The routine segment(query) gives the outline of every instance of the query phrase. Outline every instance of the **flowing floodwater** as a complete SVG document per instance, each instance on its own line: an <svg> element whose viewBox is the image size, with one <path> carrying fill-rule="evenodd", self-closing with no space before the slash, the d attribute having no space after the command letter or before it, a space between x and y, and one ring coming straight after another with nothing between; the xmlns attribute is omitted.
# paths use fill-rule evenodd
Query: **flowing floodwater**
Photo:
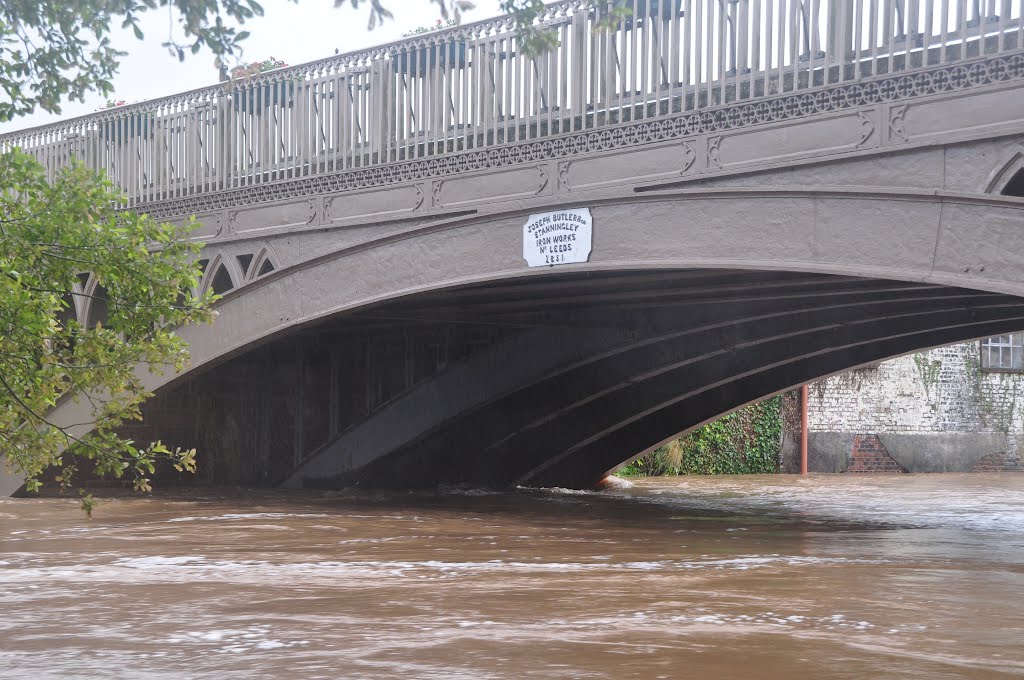
<svg viewBox="0 0 1024 680"><path fill-rule="evenodd" d="M849 678L994 678L1024 675L1024 475L943 475L685 478L643 480L603 493L533 490L402 495L178 492L163 498L105 500L89 521L71 500L0 500L0 678Z"/></svg>

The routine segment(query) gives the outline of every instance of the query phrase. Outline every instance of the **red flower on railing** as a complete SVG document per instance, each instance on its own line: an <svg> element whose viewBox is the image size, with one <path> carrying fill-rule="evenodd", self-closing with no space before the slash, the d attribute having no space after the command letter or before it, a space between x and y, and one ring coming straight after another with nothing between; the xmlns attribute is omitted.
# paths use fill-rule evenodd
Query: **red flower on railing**
<svg viewBox="0 0 1024 680"><path fill-rule="evenodd" d="M269 59L261 61L256 61L234 68L231 72L232 79L241 79L269 71L287 67L289 65L283 61L270 57Z"/></svg>

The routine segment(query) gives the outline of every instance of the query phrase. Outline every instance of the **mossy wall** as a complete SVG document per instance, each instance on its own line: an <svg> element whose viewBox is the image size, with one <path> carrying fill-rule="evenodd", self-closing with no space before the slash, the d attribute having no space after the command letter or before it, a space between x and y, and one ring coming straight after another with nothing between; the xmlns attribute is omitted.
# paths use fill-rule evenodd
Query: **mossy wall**
<svg viewBox="0 0 1024 680"><path fill-rule="evenodd" d="M782 426L781 396L777 396L747 406L701 427L638 459L620 471L619 475L634 476L712 474L757 474L774 473L778 471Z"/></svg>

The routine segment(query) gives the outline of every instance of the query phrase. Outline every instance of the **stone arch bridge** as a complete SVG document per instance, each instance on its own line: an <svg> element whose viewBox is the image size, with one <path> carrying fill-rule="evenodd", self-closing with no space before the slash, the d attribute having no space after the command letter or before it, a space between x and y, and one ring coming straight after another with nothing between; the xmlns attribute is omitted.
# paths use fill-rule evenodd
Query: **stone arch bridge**
<svg viewBox="0 0 1024 680"><path fill-rule="evenodd" d="M145 376L155 394L133 435L201 448L203 474L211 480L299 486L422 486L442 483L591 485L628 460L693 427L750 402L829 374L910 351L1024 328L1024 63L1020 0L980 5L919 1L743 0L639 0L615 30L594 31L604 4L579 1L549 5L541 26L557 35L560 46L537 56L523 53L505 19L482 22L227 84L1 137L2 145L23 147L55 170L74 156L105 170L125 189L127 206L173 221L196 214L207 267L202 285L222 293L215 324L181 330L192 348L192 368L179 376ZM591 212L590 256L581 262L532 268L524 258L524 227L530 216L573 208ZM87 420L86 404L67 401L50 416L67 425ZM103 311L77 308L82 320Z"/></svg>

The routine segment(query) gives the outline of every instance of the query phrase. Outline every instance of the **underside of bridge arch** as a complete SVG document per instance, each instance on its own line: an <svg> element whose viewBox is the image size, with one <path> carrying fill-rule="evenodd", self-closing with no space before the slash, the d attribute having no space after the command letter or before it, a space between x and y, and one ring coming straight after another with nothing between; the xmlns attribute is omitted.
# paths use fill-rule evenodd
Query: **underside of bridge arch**
<svg viewBox="0 0 1024 680"><path fill-rule="evenodd" d="M817 378L910 351L1024 328L1024 298L943 286L805 273L720 270L663 270L659 271L560 273L441 290L402 298L338 316L271 341L214 368L166 387L147 405L144 423L130 432L137 440L152 437L200 448L200 478L215 482L320 487L427 487L441 484L590 486L623 463L677 435L750 402Z"/></svg>

